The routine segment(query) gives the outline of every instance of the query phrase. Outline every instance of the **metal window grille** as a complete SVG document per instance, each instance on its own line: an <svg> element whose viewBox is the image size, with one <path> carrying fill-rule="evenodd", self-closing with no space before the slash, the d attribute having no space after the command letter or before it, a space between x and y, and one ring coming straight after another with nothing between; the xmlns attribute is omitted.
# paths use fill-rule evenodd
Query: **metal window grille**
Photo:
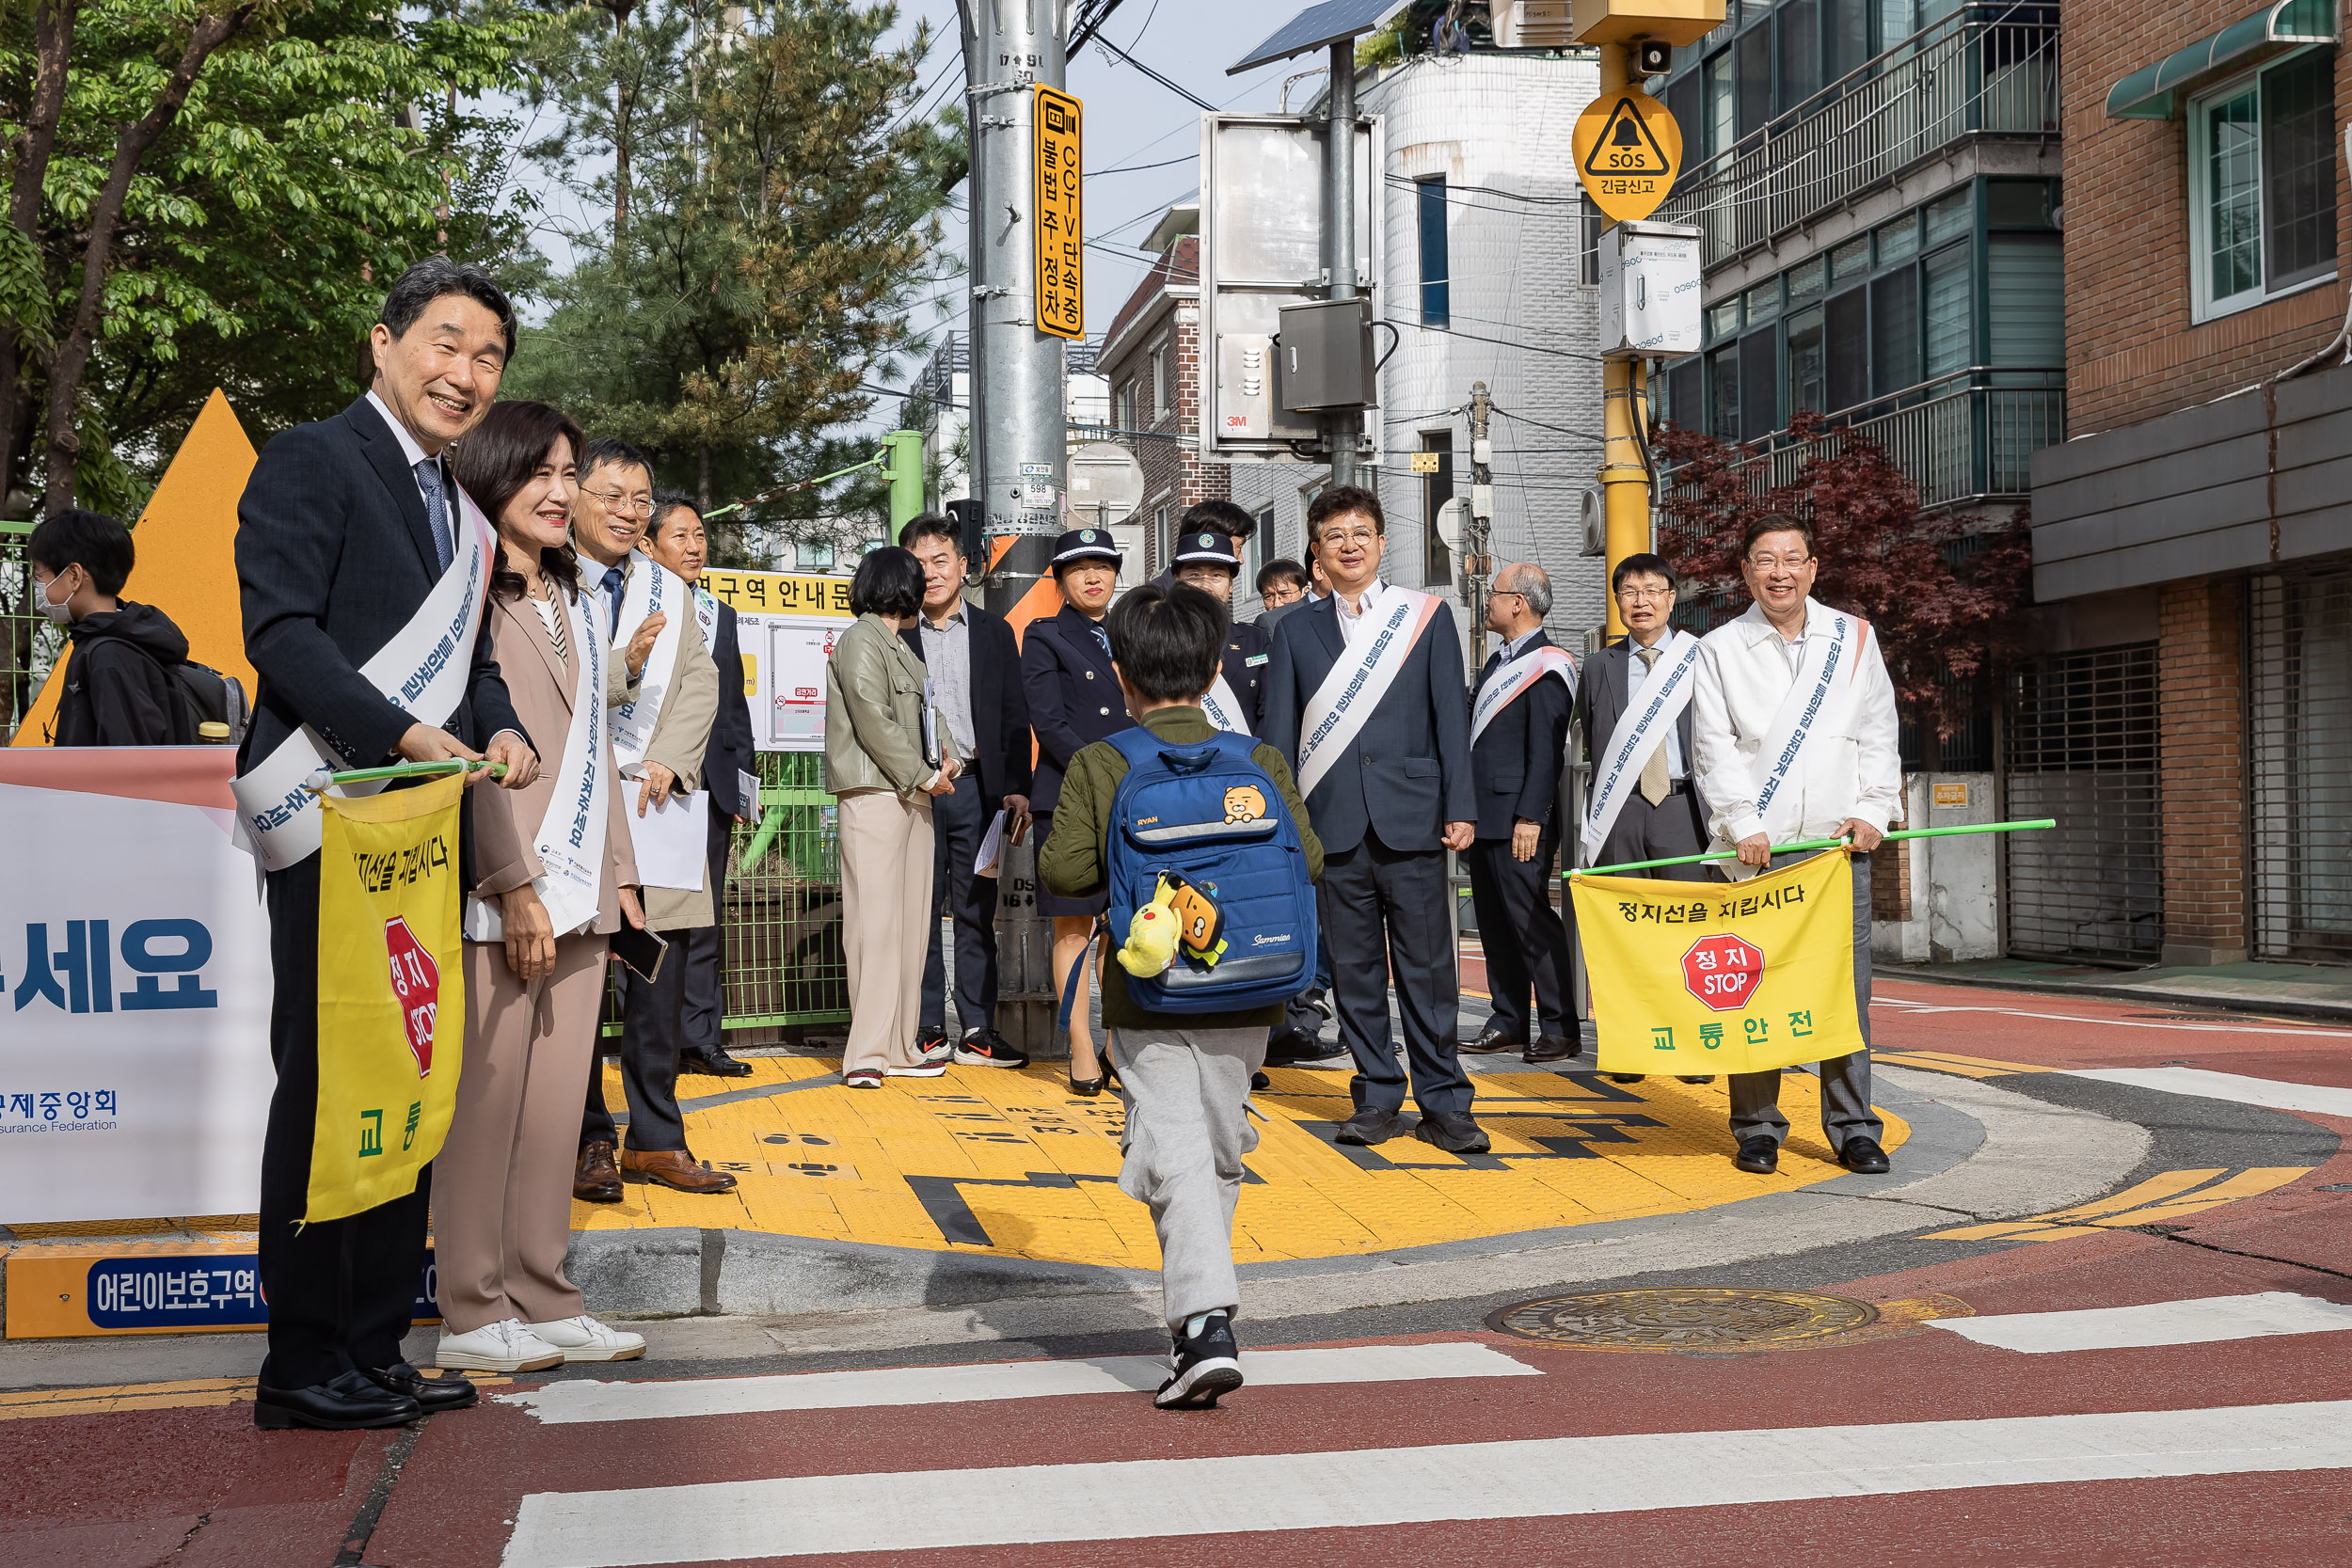
<svg viewBox="0 0 2352 1568"><path fill-rule="evenodd" d="M24 550L33 525L30 521L0 520L0 741L12 736L38 696L64 643L63 630L32 607L31 572Z"/></svg>
<svg viewBox="0 0 2352 1568"><path fill-rule="evenodd" d="M2160 951L2163 924L2156 646L2152 642L2049 657L2010 677L2005 731L2006 815L2019 818L2052 817L2059 824L2054 831L2005 835L2009 947L2015 955L2109 961L2153 961Z"/></svg>
<svg viewBox="0 0 2352 1568"><path fill-rule="evenodd" d="M723 1028L732 1045L767 1044L796 1036L810 1025L842 1022L850 1016L839 872L836 801L825 789L820 753L763 753L758 757L763 817L757 827L737 824L731 837L725 908L719 912L723 937ZM602 1033L610 1038L622 1032L618 986L609 981Z"/></svg>
<svg viewBox="0 0 2352 1568"><path fill-rule="evenodd" d="M2249 643L2250 680L2249 785L2255 911L2255 957L2352 963L2352 564L2255 578L2251 583Z"/></svg>

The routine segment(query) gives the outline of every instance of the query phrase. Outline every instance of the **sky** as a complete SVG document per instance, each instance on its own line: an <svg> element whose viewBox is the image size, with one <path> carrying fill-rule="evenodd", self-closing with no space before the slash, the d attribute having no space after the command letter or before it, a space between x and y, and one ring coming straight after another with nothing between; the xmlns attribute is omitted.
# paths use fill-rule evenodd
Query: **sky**
<svg viewBox="0 0 2352 1568"><path fill-rule="evenodd" d="M1152 258L1132 248L1146 239L1168 205L1196 197L1200 108L1091 44L1068 68L1069 89L1084 103L1087 180L1085 205L1088 237L1128 253L1090 247L1086 255L1089 335L1097 339L1147 272ZM1312 0L1123 0L1103 35L1208 102L1232 110L1275 109L1283 77L1321 63L1307 56L1228 78L1224 71ZM898 40L912 38L925 20L931 24L933 42L918 71L927 114L953 102L964 85L955 0L900 0ZM591 224L595 215L567 192L549 187L530 165L518 164L516 176L532 183L548 210L540 245L560 262L569 254L559 230ZM945 284L914 313L913 325L934 337L963 323L966 283L961 277ZM961 187L950 210L942 214L949 250L963 256L966 220ZM920 368L920 358L874 378L875 384L904 388ZM1293 108L1311 103L1323 84L1319 74L1294 87ZM878 430L896 418L896 400L886 400L873 411Z"/></svg>

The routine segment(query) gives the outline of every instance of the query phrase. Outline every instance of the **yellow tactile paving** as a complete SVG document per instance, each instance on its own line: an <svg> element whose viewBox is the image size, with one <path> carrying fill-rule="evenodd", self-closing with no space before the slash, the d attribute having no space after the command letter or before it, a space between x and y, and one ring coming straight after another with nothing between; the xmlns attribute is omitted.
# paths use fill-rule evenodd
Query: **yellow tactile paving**
<svg viewBox="0 0 2352 1568"><path fill-rule="evenodd" d="M239 1379L207 1379L123 1386L102 1386L0 1393L0 1421L47 1417L118 1413L141 1410L220 1405L253 1400L256 1385L252 1378ZM508 1377L469 1373L477 1386L507 1385L513 1381Z"/></svg>
<svg viewBox="0 0 2352 1568"><path fill-rule="evenodd" d="M1089 1101L1070 1095L1058 1071L954 1068L939 1079L890 1079L876 1092L830 1084L836 1064L813 1058L762 1058L752 1080L692 1080L691 1090L711 1095L771 1086L789 1092L735 1100L687 1115L689 1140L699 1158L739 1178L735 1194L700 1198L632 1182L619 1205L574 1205L574 1226L589 1231L666 1227L721 1228L1086 1264L1155 1269L1160 1261L1146 1209L1117 1191L1122 1109L1114 1095ZM1480 1074L1477 1113L1496 1146L1490 1156L1453 1156L1407 1136L1371 1150L1339 1148L1327 1134L1351 1109L1343 1073L1276 1069L1273 1088L1255 1097L1264 1117L1236 1214L1236 1253L1250 1261L1315 1259L1696 1210L1839 1177L1815 1132L1793 1138L1774 1177L1751 1177L1731 1166L1724 1087L1655 1079L1629 1086L1535 1072ZM1784 1111L1800 1130L1817 1120L1816 1080L1793 1074L1784 1081ZM1886 1143L1899 1148L1910 1129L1890 1117Z"/></svg>

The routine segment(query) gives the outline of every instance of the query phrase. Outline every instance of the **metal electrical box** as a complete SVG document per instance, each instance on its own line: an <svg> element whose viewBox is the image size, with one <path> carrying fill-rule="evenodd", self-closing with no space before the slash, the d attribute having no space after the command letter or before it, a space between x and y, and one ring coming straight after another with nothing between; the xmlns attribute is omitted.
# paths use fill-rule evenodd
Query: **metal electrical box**
<svg viewBox="0 0 2352 1568"><path fill-rule="evenodd" d="M1359 298L1284 307L1279 313L1280 331L1276 343L1276 405L1290 413L1368 407L1375 401L1371 302Z"/></svg>
<svg viewBox="0 0 2352 1568"><path fill-rule="evenodd" d="M1618 223L1601 233L1598 248L1599 348L1604 357L1664 356L1696 353L1702 344L1701 230L1693 226L1642 221Z"/></svg>
<svg viewBox="0 0 2352 1568"><path fill-rule="evenodd" d="M1271 334L1231 333L1218 336L1216 346L1216 397L1220 436L1231 441L1307 440L1319 435L1319 425L1312 416L1291 416L1276 403L1276 351Z"/></svg>

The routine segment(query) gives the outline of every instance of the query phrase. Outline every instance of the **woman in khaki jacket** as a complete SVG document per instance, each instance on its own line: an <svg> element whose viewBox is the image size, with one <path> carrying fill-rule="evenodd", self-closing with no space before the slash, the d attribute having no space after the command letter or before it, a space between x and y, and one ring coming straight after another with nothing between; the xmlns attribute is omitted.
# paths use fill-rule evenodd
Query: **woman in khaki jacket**
<svg viewBox="0 0 2352 1568"><path fill-rule="evenodd" d="M837 642L828 665L825 755L827 788L838 798L838 837L845 908L845 948L852 1018L842 1069L846 1085L878 1089L884 1075L933 1077L942 1074L953 1045L944 1039L930 1053L917 1048L922 973L928 950L933 861L931 798L951 791L961 768L944 725L935 722L930 708L925 667L899 636L919 615L925 587L922 568L911 551L890 546L866 554L851 584L850 609L859 617Z"/></svg>
<svg viewBox="0 0 2352 1568"><path fill-rule="evenodd" d="M477 882L465 905L465 1052L452 1126L435 1167L433 1213L443 1329L436 1362L445 1368L510 1372L571 1361L611 1361L643 1354L644 1340L587 1317L580 1294L563 1272L570 1237L570 1176L604 987L609 936L623 919L644 926L622 788L614 769L600 664L612 657L599 638L592 596L584 606L566 531L581 434L572 420L540 403L498 403L456 451L454 477L489 516L499 537L488 614L492 641L517 715L548 762L537 783L522 790L477 793L473 815Z"/></svg>

